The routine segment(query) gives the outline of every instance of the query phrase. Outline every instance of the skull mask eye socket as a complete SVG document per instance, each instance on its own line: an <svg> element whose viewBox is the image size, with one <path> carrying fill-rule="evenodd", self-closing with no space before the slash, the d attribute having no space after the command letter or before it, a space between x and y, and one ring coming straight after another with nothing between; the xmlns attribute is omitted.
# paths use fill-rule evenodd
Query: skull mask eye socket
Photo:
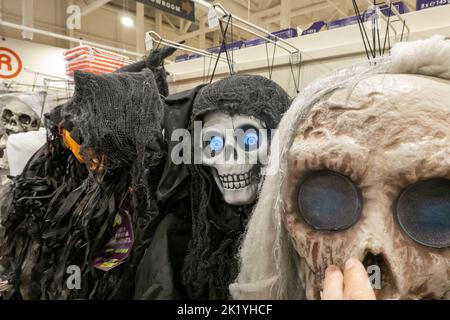
<svg viewBox="0 0 450 320"><path fill-rule="evenodd" d="M19 117L19 119L20 123L26 125L30 125L32 120L31 117L25 114L21 114Z"/></svg>
<svg viewBox="0 0 450 320"><path fill-rule="evenodd" d="M205 154L208 158L212 158L220 154L224 147L224 138L220 133L212 132L208 132L205 136L203 140L203 149Z"/></svg>
<svg viewBox="0 0 450 320"><path fill-rule="evenodd" d="M8 121L13 117L13 113L12 111L8 109L4 109L2 114L2 118L4 121Z"/></svg>
<svg viewBox="0 0 450 320"><path fill-rule="evenodd" d="M399 225L409 237L418 243L429 247L440 248L450 247L450 180L439 178L435 178L418 182L407 187L400 195L396 204L396 214Z"/></svg>
<svg viewBox="0 0 450 320"><path fill-rule="evenodd" d="M260 146L259 131L258 129L252 126L248 125L245 125L237 129L235 133L238 144L241 149L247 152L258 150Z"/></svg>
<svg viewBox="0 0 450 320"><path fill-rule="evenodd" d="M318 230L329 231L341 231L349 228L359 220L362 209L362 198L359 190L349 178L343 175L332 171L324 170L315 172L306 178L300 186L298 197L298 202L300 213L306 222L314 228Z"/></svg>

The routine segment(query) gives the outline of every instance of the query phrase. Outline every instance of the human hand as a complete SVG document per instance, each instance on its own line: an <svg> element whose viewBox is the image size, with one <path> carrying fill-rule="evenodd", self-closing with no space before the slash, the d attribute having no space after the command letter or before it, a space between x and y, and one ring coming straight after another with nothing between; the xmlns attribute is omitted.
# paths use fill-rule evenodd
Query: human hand
<svg viewBox="0 0 450 320"><path fill-rule="evenodd" d="M377 300L374 291L369 284L368 275L362 263L356 259L350 259L346 262L344 272L341 272L339 267L332 265L327 268L323 285L323 291L321 294L322 300Z"/></svg>

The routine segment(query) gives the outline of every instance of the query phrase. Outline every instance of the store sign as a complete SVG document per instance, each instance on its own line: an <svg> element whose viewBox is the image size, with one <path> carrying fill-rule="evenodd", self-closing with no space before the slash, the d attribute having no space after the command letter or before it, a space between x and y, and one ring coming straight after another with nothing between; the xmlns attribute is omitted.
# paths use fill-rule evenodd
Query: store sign
<svg viewBox="0 0 450 320"><path fill-rule="evenodd" d="M23 65L22 66L22 61L19 55L14 51L8 48L4 47L0 47L0 78L5 79L11 79L17 77L21 73Z"/></svg>
<svg viewBox="0 0 450 320"><path fill-rule="evenodd" d="M195 3L190 0L137 0L137 1L156 8L158 9L177 16L190 21L195 22Z"/></svg>
<svg viewBox="0 0 450 320"><path fill-rule="evenodd" d="M305 35L316 33L320 31L321 31L322 28L326 26L326 23L323 21L316 21L318 22L313 23L310 27L302 32L302 36Z"/></svg>
<svg viewBox="0 0 450 320"><path fill-rule="evenodd" d="M418 0L416 3L416 8L417 10L421 10L433 7L445 5L450 4L450 0Z"/></svg>

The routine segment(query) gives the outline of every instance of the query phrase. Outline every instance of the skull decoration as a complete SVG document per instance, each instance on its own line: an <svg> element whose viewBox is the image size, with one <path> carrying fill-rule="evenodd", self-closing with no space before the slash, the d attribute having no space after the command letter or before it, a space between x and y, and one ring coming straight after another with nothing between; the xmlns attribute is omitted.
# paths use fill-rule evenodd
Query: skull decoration
<svg viewBox="0 0 450 320"><path fill-rule="evenodd" d="M202 133L204 144L202 159L202 163L207 166L211 167L213 175L219 189L223 195L225 202L232 205L245 205L254 203L256 200L261 167L258 162L268 151L268 139L264 124L259 120L254 117L235 115L233 116L217 111L207 113L204 117L204 121Z"/></svg>
<svg viewBox="0 0 450 320"><path fill-rule="evenodd" d="M5 107L2 108L1 120L4 126L6 134L9 135L22 132L26 132L40 129L39 128L39 116L25 103L17 98L11 97L6 100Z"/></svg>
<svg viewBox="0 0 450 320"><path fill-rule="evenodd" d="M375 266L381 277L381 287L374 291L380 299L416 299L431 298L440 299L450 297L450 167L450 82L428 77L408 75L376 75L360 82L354 88L337 90L314 105L305 120L296 129L293 142L288 152L288 165L287 180L281 192L285 203L284 222L296 252L302 280L307 298L317 299L321 290L325 269L332 264L342 266L348 258L357 258L367 266Z"/></svg>
<svg viewBox="0 0 450 320"><path fill-rule="evenodd" d="M334 265L343 268L346 261L351 258L360 259L366 266L378 299L450 299L450 65L448 61L450 42L438 36L430 39L394 45L389 58L379 61L376 65L356 64L316 81L303 90L282 119L274 142L279 144L278 152L272 150L268 169L276 173L266 178L240 250L241 266L238 277L229 288L234 299L319 299L327 266Z"/></svg>

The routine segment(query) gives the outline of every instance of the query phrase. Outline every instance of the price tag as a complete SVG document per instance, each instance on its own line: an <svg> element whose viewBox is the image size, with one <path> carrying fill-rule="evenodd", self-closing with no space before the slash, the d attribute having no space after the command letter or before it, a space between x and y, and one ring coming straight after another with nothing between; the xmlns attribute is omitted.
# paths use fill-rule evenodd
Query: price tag
<svg viewBox="0 0 450 320"><path fill-rule="evenodd" d="M219 18L217 14L217 12L214 7L211 6L208 11L208 25L210 29L216 28L219 24Z"/></svg>
<svg viewBox="0 0 450 320"><path fill-rule="evenodd" d="M149 33L147 33L145 39L146 50L149 51L153 49L154 48L153 44L153 40Z"/></svg>

